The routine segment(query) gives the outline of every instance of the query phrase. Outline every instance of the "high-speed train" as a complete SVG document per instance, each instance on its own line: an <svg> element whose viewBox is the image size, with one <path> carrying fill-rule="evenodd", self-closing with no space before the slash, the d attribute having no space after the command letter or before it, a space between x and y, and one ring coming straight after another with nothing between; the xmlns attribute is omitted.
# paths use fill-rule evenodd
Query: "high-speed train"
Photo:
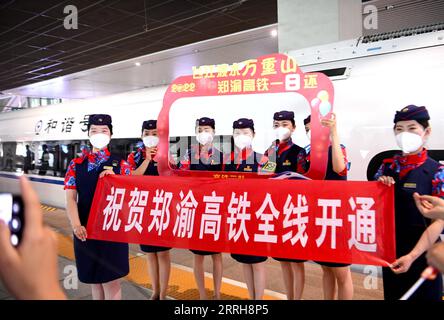
<svg viewBox="0 0 444 320"><path fill-rule="evenodd" d="M341 143L346 146L350 165L349 180L365 180L374 173L382 158L397 149L393 133L393 118L396 111L409 104L426 105L431 115L432 135L427 144L433 158L440 161L444 160L444 94L442 84L444 72L444 30L379 41L366 42L361 39L330 44L320 47L288 52L290 56L295 57L304 72L323 72L333 79L335 94L334 110L337 115L338 127ZM114 133L110 148L124 157L128 155L140 139L140 129L143 120L156 119L162 106L166 85L127 93L22 110L0 114L0 192L18 192L17 176L25 172L31 180L43 203L64 209L63 178L70 160L80 152L81 146L87 144L86 120L90 113L109 113L113 119ZM253 146L256 151L263 152L274 138L272 131L272 113L286 108L295 111L297 129L292 139L302 147L309 143L304 131L303 120L310 112L307 100L283 95L277 98L245 96L205 100L197 98L177 102L170 111L170 142L172 153L178 152L175 143L181 138L191 139L194 134L195 119L202 116L209 116L216 119L216 135L222 141L232 133L232 122L241 117L253 118L257 132Z"/></svg>

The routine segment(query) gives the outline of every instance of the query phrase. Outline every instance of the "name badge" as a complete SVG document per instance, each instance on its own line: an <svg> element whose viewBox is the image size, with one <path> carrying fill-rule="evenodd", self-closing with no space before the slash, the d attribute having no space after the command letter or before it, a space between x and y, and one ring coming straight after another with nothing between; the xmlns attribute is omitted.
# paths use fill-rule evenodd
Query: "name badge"
<svg viewBox="0 0 444 320"><path fill-rule="evenodd" d="M253 169L249 166L248 166L244 168L244 171L248 171L251 172L252 170Z"/></svg>
<svg viewBox="0 0 444 320"><path fill-rule="evenodd" d="M113 170L113 167L111 166L104 166L103 169L106 170Z"/></svg>
<svg viewBox="0 0 444 320"><path fill-rule="evenodd" d="M404 183L403 187L406 188L412 189L416 189L417 186L416 183Z"/></svg>

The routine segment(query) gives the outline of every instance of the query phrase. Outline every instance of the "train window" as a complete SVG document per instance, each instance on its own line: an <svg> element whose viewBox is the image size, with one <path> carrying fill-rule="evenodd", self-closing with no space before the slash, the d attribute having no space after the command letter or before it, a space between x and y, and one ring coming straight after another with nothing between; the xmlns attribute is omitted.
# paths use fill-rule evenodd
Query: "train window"
<svg viewBox="0 0 444 320"><path fill-rule="evenodd" d="M0 171L21 172L43 176L64 177L71 160L81 155L83 148L89 146L88 140L76 140L72 141L55 141L33 142L4 142L0 144ZM110 146L110 151L118 155L124 159L126 159L129 153L135 150L139 139L112 139Z"/></svg>
<svg viewBox="0 0 444 320"><path fill-rule="evenodd" d="M222 152L224 154L228 154L232 152L233 150L234 143L232 141L232 136L230 135L223 135L219 136L216 136L214 142L215 148L216 148Z"/></svg>
<svg viewBox="0 0 444 320"><path fill-rule="evenodd" d="M184 136L182 137L170 137L169 151L174 161L178 166L181 158L190 148L193 144L197 144L196 136ZM214 147L218 150L220 150L223 154L231 152L233 144L231 140L231 135L215 135L213 141Z"/></svg>
<svg viewBox="0 0 444 320"><path fill-rule="evenodd" d="M140 139L130 138L126 139L112 139L110 143L109 148L110 152L124 159L127 159L127 156L136 149L136 146Z"/></svg>
<svg viewBox="0 0 444 320"><path fill-rule="evenodd" d="M322 73L329 77L332 81L337 80L348 79L350 76L351 72L351 68L349 67L340 67L338 68L329 69L315 70L310 70L310 72L317 72Z"/></svg>
<svg viewBox="0 0 444 320"><path fill-rule="evenodd" d="M57 177L64 177L71 160L81 155L83 148L89 146L89 140L75 140L71 141L51 141L17 142L4 142L0 143L0 171L18 172L22 172L35 175ZM128 138L126 139L112 139L110 145L110 151L126 160L128 155L132 152L137 150L138 143L142 141L138 138ZM185 136L181 137L170 137L170 152L174 160L178 163L180 158L181 152L185 152L196 140L195 136ZM233 147L231 135L220 135L214 137L214 144L216 148L226 154L231 152Z"/></svg>
<svg viewBox="0 0 444 320"><path fill-rule="evenodd" d="M70 161L70 160L81 154L81 145L87 143L87 141L50 141L46 142L32 142L20 144L17 144L17 157L14 162L15 170L19 172L22 171L28 174L33 174L46 176L63 177L65 174Z"/></svg>
<svg viewBox="0 0 444 320"><path fill-rule="evenodd" d="M367 180L370 181L374 180L374 176L375 176L384 159L392 157L397 153L399 153L399 150L389 150L380 153L374 156L369 163L367 170Z"/></svg>
<svg viewBox="0 0 444 320"><path fill-rule="evenodd" d="M329 77L336 77L343 76L346 74L347 68L345 67L340 67L342 68L327 69L316 71L313 72L317 72L322 73Z"/></svg>
<svg viewBox="0 0 444 320"><path fill-rule="evenodd" d="M38 167L39 169L38 174L41 175L47 175L50 164L49 165L50 153L50 147L49 149L48 144L45 143L40 145L39 144L38 153L37 151Z"/></svg>
<svg viewBox="0 0 444 320"><path fill-rule="evenodd" d="M14 172L18 172L22 171L25 155L25 146L23 143L9 142L4 142L1 146L2 152L0 160L0 170L3 171Z"/></svg>
<svg viewBox="0 0 444 320"><path fill-rule="evenodd" d="M431 158L441 163L442 164L444 164L444 150L428 150L428 153Z"/></svg>
<svg viewBox="0 0 444 320"><path fill-rule="evenodd" d="M374 156L369 163L367 170L367 178L369 181L374 180L374 177L382 163L384 159L393 157L395 154L401 152L398 150L389 150L380 153ZM431 158L441 163L444 163L444 150L428 150L428 153Z"/></svg>
<svg viewBox="0 0 444 320"><path fill-rule="evenodd" d="M19 156L25 156L26 149L25 144L26 143L17 143L16 151L16 155Z"/></svg>
<svg viewBox="0 0 444 320"><path fill-rule="evenodd" d="M3 142L2 144L2 148L3 154L1 164L1 171L5 171L14 172L16 171L15 161L22 161L19 156L16 155L16 149L17 143L15 142Z"/></svg>
<svg viewBox="0 0 444 320"><path fill-rule="evenodd" d="M28 104L31 108L32 107L40 106L40 99L38 98L28 98Z"/></svg>
<svg viewBox="0 0 444 320"><path fill-rule="evenodd" d="M188 140L192 138L190 137L170 137L169 140L170 143L169 146L170 153L173 159L173 160L176 164L179 162L180 158L180 153L182 148L187 148L188 144L188 142L184 143L186 141L190 141Z"/></svg>

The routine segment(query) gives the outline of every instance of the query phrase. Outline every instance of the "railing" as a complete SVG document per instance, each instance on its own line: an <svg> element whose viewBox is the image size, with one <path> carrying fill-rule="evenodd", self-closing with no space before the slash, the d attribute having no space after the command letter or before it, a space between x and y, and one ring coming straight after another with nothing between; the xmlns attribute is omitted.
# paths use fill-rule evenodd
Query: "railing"
<svg viewBox="0 0 444 320"><path fill-rule="evenodd" d="M54 98L46 98L26 97L18 95L8 94L0 94L0 112L7 112L29 108L55 104L62 103L64 99Z"/></svg>

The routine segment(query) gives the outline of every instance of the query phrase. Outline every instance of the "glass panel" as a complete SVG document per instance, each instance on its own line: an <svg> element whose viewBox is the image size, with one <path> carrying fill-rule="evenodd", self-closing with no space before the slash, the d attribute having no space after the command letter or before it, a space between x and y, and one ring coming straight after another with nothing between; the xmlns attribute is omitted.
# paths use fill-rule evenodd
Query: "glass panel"
<svg viewBox="0 0 444 320"><path fill-rule="evenodd" d="M16 171L15 161L16 155L16 145L18 145L14 142L4 142L3 145L3 153L4 153L2 165L2 171L8 171L12 172Z"/></svg>
<svg viewBox="0 0 444 320"><path fill-rule="evenodd" d="M112 139L110 143L109 150L109 151L117 156L123 157L121 158L125 160L126 160L128 155L133 151L135 150L136 143L137 144L140 140L141 139L137 139L131 138L133 139Z"/></svg>
<svg viewBox="0 0 444 320"><path fill-rule="evenodd" d="M33 145L31 144L25 144L24 159L23 169L24 173L31 174L35 168L35 152L33 152Z"/></svg>

